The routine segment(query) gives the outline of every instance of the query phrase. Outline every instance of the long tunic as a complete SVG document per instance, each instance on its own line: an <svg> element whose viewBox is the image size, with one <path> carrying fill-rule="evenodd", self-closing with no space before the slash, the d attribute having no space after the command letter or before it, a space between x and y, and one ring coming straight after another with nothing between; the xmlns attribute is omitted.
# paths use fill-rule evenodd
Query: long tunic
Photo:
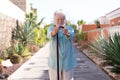
<svg viewBox="0 0 120 80"><path fill-rule="evenodd" d="M76 59L75 52L73 44L74 32L73 28L70 26L65 26L65 28L67 28L70 34L70 35L69 39L66 35L63 34L63 30L61 29L59 30L58 35L59 42L58 43L58 47L59 51L58 49L59 53L59 67L60 71L61 71L63 67L65 71L69 71L70 70L74 67L75 67L77 63ZM51 32L53 31L55 27L53 26L52 26L48 28L47 35L48 36L50 40L50 44L49 48L50 50L50 54L48 58L48 66L51 67L51 68L56 70L57 68L57 58L56 53L57 55L56 47L57 49L56 44L56 36L52 37L54 36L51 36Z"/></svg>

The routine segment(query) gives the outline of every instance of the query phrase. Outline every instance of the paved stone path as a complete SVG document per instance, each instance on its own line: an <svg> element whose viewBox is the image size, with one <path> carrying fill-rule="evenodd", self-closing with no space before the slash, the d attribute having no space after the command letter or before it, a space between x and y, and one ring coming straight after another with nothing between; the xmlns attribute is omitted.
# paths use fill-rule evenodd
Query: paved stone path
<svg viewBox="0 0 120 80"><path fill-rule="evenodd" d="M49 44L46 45L46 46L41 49L32 57L26 62L16 71L10 76L9 76L8 80L49 80L47 61L47 59L49 51L48 46ZM76 50L76 52L78 64L75 68L74 71L74 80L111 80L102 70L91 61L83 54L80 52Z"/></svg>

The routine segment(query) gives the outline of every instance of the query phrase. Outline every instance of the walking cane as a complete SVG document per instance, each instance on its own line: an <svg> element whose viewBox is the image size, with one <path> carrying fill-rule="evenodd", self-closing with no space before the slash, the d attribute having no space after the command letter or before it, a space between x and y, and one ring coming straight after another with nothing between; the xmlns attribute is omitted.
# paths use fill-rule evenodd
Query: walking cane
<svg viewBox="0 0 120 80"><path fill-rule="evenodd" d="M58 43L59 39L58 41L58 32L57 34L57 38L56 42L57 52L57 80L59 80L59 54Z"/></svg>
<svg viewBox="0 0 120 80"><path fill-rule="evenodd" d="M57 37L56 43L57 51L57 80L61 79L59 77L59 52L58 45L59 41L58 36L58 32L56 37ZM59 26L59 28L65 28L63 26Z"/></svg>

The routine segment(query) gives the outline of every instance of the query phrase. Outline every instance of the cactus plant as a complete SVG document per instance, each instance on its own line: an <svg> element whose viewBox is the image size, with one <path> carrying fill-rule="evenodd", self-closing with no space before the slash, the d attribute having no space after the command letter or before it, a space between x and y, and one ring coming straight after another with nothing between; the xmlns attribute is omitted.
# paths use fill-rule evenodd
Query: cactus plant
<svg viewBox="0 0 120 80"><path fill-rule="evenodd" d="M10 58L11 63L16 64L22 62L22 60L21 56L20 56L17 54L13 54Z"/></svg>

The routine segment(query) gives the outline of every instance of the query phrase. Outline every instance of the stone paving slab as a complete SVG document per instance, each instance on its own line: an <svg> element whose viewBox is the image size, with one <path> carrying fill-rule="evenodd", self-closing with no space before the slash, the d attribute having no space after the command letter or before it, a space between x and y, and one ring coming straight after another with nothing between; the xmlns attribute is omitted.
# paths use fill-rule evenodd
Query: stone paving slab
<svg viewBox="0 0 120 80"><path fill-rule="evenodd" d="M17 70L10 76L9 76L8 80L49 80L48 68L47 63L47 58L49 54L48 55L49 51L48 45L49 45L48 43L46 46L41 49L32 57L26 62ZM76 50L76 53L78 64L75 68L74 71L74 80L111 80L109 76L108 76L97 66L91 61L83 54L80 52Z"/></svg>

